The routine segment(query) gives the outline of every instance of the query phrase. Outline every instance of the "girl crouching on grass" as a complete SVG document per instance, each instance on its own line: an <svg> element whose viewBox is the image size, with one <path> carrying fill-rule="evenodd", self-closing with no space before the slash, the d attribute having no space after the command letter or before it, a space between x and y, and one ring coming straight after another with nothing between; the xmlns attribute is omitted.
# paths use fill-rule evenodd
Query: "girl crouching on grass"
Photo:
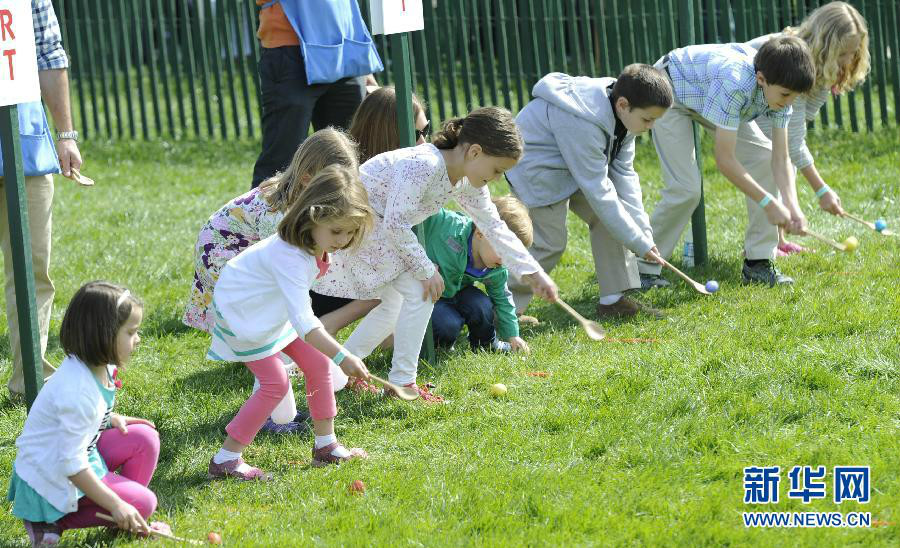
<svg viewBox="0 0 900 548"><path fill-rule="evenodd" d="M277 233L248 248L225 265L216 285L212 309L215 319L208 359L245 362L262 387L250 397L226 428L227 436L222 448L210 461L208 468L210 478L235 477L244 480L268 480L271 476L244 462L240 454L251 443L267 418L283 398L292 396L290 381L278 353L285 352L304 373L307 400L315 434L312 464L318 466L366 456L364 450L348 450L337 442L332 421L337 413L330 368L332 361L348 376L368 379L368 372L362 361L339 345L327 332L310 307L309 289L313 281L327 271L330 253L357 245L373 225L373 213L368 203L368 196L355 170L331 166L322 170L310 181L279 223Z"/></svg>
<svg viewBox="0 0 900 548"><path fill-rule="evenodd" d="M66 356L59 368L39 393L26 419L23 431L16 441L17 452L7 498L13 503L12 513L21 519L34 547L54 546L64 530L111 525L108 521L98 518L97 513L109 514L120 529L146 534L152 528L169 532L168 525L156 522L148 525L146 520L156 508L157 498L147 487L156 468L160 447L159 435L151 421L112 413L118 387L117 374L129 360L141 337L137 333L142 320L142 303L126 289L108 282L96 281L84 285L74 296L65 313L60 332L60 340Z"/></svg>

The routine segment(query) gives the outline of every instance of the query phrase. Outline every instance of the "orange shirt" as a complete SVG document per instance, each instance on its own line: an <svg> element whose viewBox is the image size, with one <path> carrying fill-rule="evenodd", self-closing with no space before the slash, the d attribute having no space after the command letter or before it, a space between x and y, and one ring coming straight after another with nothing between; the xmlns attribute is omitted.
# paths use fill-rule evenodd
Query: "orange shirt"
<svg viewBox="0 0 900 548"><path fill-rule="evenodd" d="M257 34L263 48L274 48L284 46L294 46L301 45L298 36L285 15L282 7L279 2L270 7L262 10L259 15L259 26ZM263 5L270 0L256 0L256 5Z"/></svg>

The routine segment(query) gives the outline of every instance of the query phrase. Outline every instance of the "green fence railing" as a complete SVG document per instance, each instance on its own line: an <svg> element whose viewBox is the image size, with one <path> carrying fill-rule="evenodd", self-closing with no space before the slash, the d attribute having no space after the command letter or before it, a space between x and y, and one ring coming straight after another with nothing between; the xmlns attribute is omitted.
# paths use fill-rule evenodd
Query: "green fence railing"
<svg viewBox="0 0 900 548"><path fill-rule="evenodd" d="M259 85L256 72L260 45L255 37L259 13L252 0L53 0L63 28L63 41L72 59L71 74L76 125L87 138L232 138L259 134ZM496 104L515 110L528 100L532 84L548 71L559 71L590 75L614 75L631 62L652 62L677 46L682 15L678 0L424 0L425 30L409 34L415 92L427 103L434 123L481 105ZM871 131L900 123L900 3L895 0L853 0L869 24L873 71L863 86L823 107L818 125ZM692 22L697 43L743 41L796 24L823 0L693 0ZM388 70L377 76L382 83L390 84L391 41L380 35L375 41ZM369 2L358 0L367 18Z"/></svg>

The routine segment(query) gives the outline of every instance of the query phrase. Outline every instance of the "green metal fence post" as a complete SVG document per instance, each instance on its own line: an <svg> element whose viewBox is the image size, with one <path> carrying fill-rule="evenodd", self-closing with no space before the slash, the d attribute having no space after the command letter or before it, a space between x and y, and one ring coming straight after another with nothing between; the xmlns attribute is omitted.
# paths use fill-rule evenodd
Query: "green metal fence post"
<svg viewBox="0 0 900 548"><path fill-rule="evenodd" d="M22 160L17 109L15 105L0 107L0 145L2 149L4 183L7 201L8 223L13 265L15 292L25 387L26 403L29 410L43 383L43 376L34 282L30 233L28 221L24 173Z"/></svg>
<svg viewBox="0 0 900 548"><path fill-rule="evenodd" d="M409 52L408 33L398 33L390 35L393 74L397 104L397 124L399 143L400 147L409 147L415 145L412 100L411 70ZM429 363L434 363L434 345L431 322L429 321L423 341L421 358ZM416 225L415 230L420 243L424 243L424 234L421 225Z"/></svg>
<svg viewBox="0 0 900 548"><path fill-rule="evenodd" d="M696 161L701 181L701 193L700 202L692 214L691 225L693 235L694 255L695 265L702 265L708 260L705 210L705 202L703 194L702 171L702 160L701 155L699 129L694 121L692 125ZM694 0L679 0L679 9L680 13L679 22L679 33L682 46L686 46L694 43L695 36L694 21Z"/></svg>

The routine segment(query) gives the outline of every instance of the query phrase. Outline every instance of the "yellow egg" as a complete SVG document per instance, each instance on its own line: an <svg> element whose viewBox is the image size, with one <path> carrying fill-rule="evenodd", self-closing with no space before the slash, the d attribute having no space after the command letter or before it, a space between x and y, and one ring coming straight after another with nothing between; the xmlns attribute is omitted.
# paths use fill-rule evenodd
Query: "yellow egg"
<svg viewBox="0 0 900 548"><path fill-rule="evenodd" d="M854 236L850 236L844 240L843 244L845 245L847 252L854 252L859 246L858 240Z"/></svg>
<svg viewBox="0 0 900 548"><path fill-rule="evenodd" d="M492 396L498 397L503 396L507 393L507 387L501 383L492 384L490 388L490 392Z"/></svg>

